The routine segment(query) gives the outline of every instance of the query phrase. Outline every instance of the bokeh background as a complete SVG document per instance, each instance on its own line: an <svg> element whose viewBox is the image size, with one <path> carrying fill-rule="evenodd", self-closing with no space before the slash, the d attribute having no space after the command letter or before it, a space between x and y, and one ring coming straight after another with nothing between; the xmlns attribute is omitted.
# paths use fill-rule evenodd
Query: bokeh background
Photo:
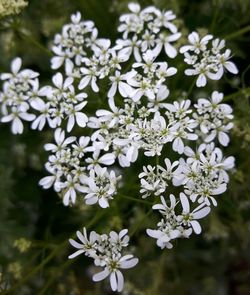
<svg viewBox="0 0 250 295"><path fill-rule="evenodd" d="M133 270L127 271L125 276L128 283L123 294L144 295L250 295L250 123L250 110L249 106L250 88L249 78L250 68L250 0L142 0L138 2L144 7L153 4L162 9L172 9L178 16L177 21L185 38L188 33L197 28L204 33L209 32L220 38L225 38L234 55L233 59L241 72L236 78L228 75L215 87L225 93L227 102L234 107L235 123L230 146L225 153L236 157L236 168L231 175L231 181L227 192L218 199L218 206L204 222L202 235L188 240L179 240L172 250L161 251L155 244L154 240L145 237L145 228L152 225L155 217L148 215L149 205L132 200L140 197L131 183L127 183L127 193L132 199L117 198L109 209L103 210L95 206L87 207L80 203L76 207L65 208L56 194L52 190L44 191L38 186L38 182L46 173L43 167L47 157L42 146L53 138L50 129L40 133L27 129L23 135L13 136L8 125L0 125L0 294L35 295L94 295L109 294L109 286L104 283L94 284L90 281L93 270L90 266L91 261L84 257L69 261L67 257L71 250L67 239L83 226L102 232L128 227L132 233L132 244L141 263ZM51 54L48 49L55 33L60 32L62 25L68 22L71 14L79 9L85 19L90 19L95 22L101 36L110 38L114 41L117 36L116 29L120 14L127 11L128 0L30 0L25 8L25 1L0 0L0 72L9 71L9 63L16 56L23 57L24 65L40 72L42 84L48 84L51 76L50 63ZM141 168L134 166L134 172ZM10 5L20 3L20 7Z"/></svg>

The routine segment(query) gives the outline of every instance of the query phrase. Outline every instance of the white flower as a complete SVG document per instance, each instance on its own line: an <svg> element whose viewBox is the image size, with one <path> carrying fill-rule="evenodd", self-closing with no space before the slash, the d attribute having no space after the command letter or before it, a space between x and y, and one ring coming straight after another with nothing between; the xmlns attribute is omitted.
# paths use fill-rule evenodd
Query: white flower
<svg viewBox="0 0 250 295"><path fill-rule="evenodd" d="M197 32L192 32L188 37L190 45L186 45L180 48L180 53L183 53L185 57L184 61L188 64L192 66L193 68L185 70L185 74L189 76L198 75L196 82L196 87L204 87L207 82L207 78L214 80L219 80L222 76L224 72L224 68L230 72L234 74L238 73L236 66L230 60L229 62L231 52L228 48L223 54L221 51L225 45L225 40L213 39L213 35L207 35L200 39L200 37Z"/></svg>
<svg viewBox="0 0 250 295"><path fill-rule="evenodd" d="M92 69L82 68L81 67L81 71L84 77L81 80L79 84L79 89L81 90L83 89L90 84L91 84L91 87L94 92L99 92L99 86L98 88L96 81L97 83L97 78L99 74L98 71L93 68Z"/></svg>
<svg viewBox="0 0 250 295"><path fill-rule="evenodd" d="M191 32L193 33L189 34L188 38L190 45L186 45L180 48L180 53L184 53L188 51L193 51L197 54L198 54L202 51L205 51L207 48L207 46L208 42L214 37L211 35L206 35L202 38L200 40L200 37L197 32Z"/></svg>
<svg viewBox="0 0 250 295"><path fill-rule="evenodd" d="M48 143L50 144L45 144L45 149L46 151L50 151L54 152L59 151L76 140L76 137L72 136L69 137L65 139L65 131L60 128L58 128L55 130L54 137L56 144Z"/></svg>
<svg viewBox="0 0 250 295"><path fill-rule="evenodd" d="M21 71L20 72L22 65L22 59L18 57L11 62L11 69L12 73L4 73L0 75L1 80L7 80L21 77L26 79L29 80L36 78L39 76L39 73L33 71L29 69L25 69Z"/></svg>
<svg viewBox="0 0 250 295"><path fill-rule="evenodd" d="M155 98L151 100L150 98L149 101L147 105L148 109L149 109L153 112L159 111L159 109L164 108L166 108L166 103L162 102L168 97L170 92L169 92L168 88L164 85L160 87Z"/></svg>
<svg viewBox="0 0 250 295"><path fill-rule="evenodd" d="M95 244L98 238L97 232L91 231L88 239L87 234L87 232L85 226L83 229L83 232L77 231L77 236L81 243L74 241L76 240L70 239L69 240L70 244L77 249L79 249L74 253L72 254L67 258L72 259L79 255L83 253L85 253L86 256L94 256L96 252L95 248Z"/></svg>
<svg viewBox="0 0 250 295"><path fill-rule="evenodd" d="M86 102L82 102L79 104L68 108L67 113L69 117L68 118L67 128L67 132L70 132L73 128L75 124L75 120L77 124L77 125L83 128L84 126L85 128L87 121L88 123L88 118L83 112L79 112L86 106L87 102L85 101Z"/></svg>
<svg viewBox="0 0 250 295"><path fill-rule="evenodd" d="M22 120L27 121L32 121L37 117L32 113L31 106L31 102L38 100L38 94L39 82L37 78L40 75L32 70L26 69L21 70L22 62L21 58L15 58L11 63L11 69L12 73L5 73L1 74L0 78L4 81L3 86L3 92L0 92L1 114L2 112L1 122L5 123L8 122L12 122L11 127L12 133L17 134L23 133L24 128Z"/></svg>
<svg viewBox="0 0 250 295"><path fill-rule="evenodd" d="M115 93L116 95L117 89L122 97L127 97L132 95L133 91L132 87L128 85L128 84L123 81L126 81L127 79L127 75L120 75L122 74L118 71L116 71L115 74L115 76L110 76L109 78L112 83L112 85L108 93L108 96L109 98L114 97Z"/></svg>
<svg viewBox="0 0 250 295"><path fill-rule="evenodd" d="M224 54L218 54L218 56L217 56L219 64L223 67L228 71L233 74L238 74L238 70L234 63L230 61L227 61L230 59L231 55L231 50L227 49Z"/></svg>
<svg viewBox="0 0 250 295"><path fill-rule="evenodd" d="M38 99L34 101L31 101L31 104L32 108L40 112L41 114L37 116L37 118L32 122L31 127L33 129L37 129L40 131L43 129L46 123L47 120L50 127L54 126L50 115L50 103L45 103L42 99Z"/></svg>
<svg viewBox="0 0 250 295"><path fill-rule="evenodd" d="M126 40L119 39L116 41L117 45L117 49L119 49L120 47L119 53L120 55L127 56L127 59L125 60L129 60L130 57L133 52L134 57L137 62L141 62L142 59L140 51L141 42L143 41L139 40L138 40L137 36L135 36L131 39L133 40L125 39Z"/></svg>
<svg viewBox="0 0 250 295"><path fill-rule="evenodd" d="M161 173L160 175L158 165L157 167L153 167L149 165L147 166L143 166L143 172L139 174L139 176L141 184L141 188L140 193L142 194L142 198L146 198L151 195L153 195L153 194L157 196L161 194L165 191L167 184L162 178Z"/></svg>
<svg viewBox="0 0 250 295"><path fill-rule="evenodd" d="M84 192L83 188L71 175L67 175L67 180L63 183L59 184L61 189L65 190L64 191L63 196L63 203L66 207L67 206L70 204L75 204L76 201L77 191L80 192Z"/></svg>
<svg viewBox="0 0 250 295"><path fill-rule="evenodd" d="M110 276L110 281L111 289L114 291L122 292L124 285L124 278L122 273L119 269L126 269L133 268L138 262L138 258L134 258L133 255L126 255L119 258L112 258L108 260L107 265L104 270L98 273L93 276L93 281L97 282L102 280Z"/></svg>
<svg viewBox="0 0 250 295"><path fill-rule="evenodd" d="M86 55L86 51L93 44L89 41L93 38L93 34L97 37L96 30L92 21L81 21L81 13L77 12L71 16L71 23L67 24L63 26L61 34L56 34L54 41L54 45L52 46L52 50L55 55L51 61L51 65L52 69L57 69L69 60L69 59L73 61L76 66L80 66L82 58Z"/></svg>
<svg viewBox="0 0 250 295"><path fill-rule="evenodd" d="M226 104L220 103L223 99L224 94L214 91L211 96L210 100L204 99L202 98L198 99L198 103L194 105L197 110L197 114L194 114L194 118L199 122L201 131L205 135L205 142L210 142L217 137L221 145L226 146L228 145L229 141L228 131L232 129L233 125L230 119L233 119L232 110L230 106Z"/></svg>
<svg viewBox="0 0 250 295"><path fill-rule="evenodd" d="M109 200L113 199L113 197L116 193L116 189L117 183L120 178L116 176L114 171L108 172L106 167L102 168L99 166L95 166L95 168L89 171L89 176L81 176L80 179L83 185L82 192L87 195L84 197L86 204L91 205L98 203L100 207L105 208L109 207Z"/></svg>
<svg viewBox="0 0 250 295"><path fill-rule="evenodd" d="M110 239L109 239L111 243L115 245L115 246L119 248L126 247L128 246L129 238L128 234L127 236L128 230L126 229L124 229L117 233L113 231L112 231L109 233Z"/></svg>
<svg viewBox="0 0 250 295"><path fill-rule="evenodd" d="M15 107L12 107L12 113L1 118L1 122L5 123L8 122L12 122L11 126L11 130L13 134L19 134L23 133L23 125L22 120L29 121L33 121L35 118L35 116L36 115L25 112L23 112L19 110Z"/></svg>
<svg viewBox="0 0 250 295"><path fill-rule="evenodd" d="M180 221L185 225L191 225L193 229L196 234L200 234L201 232L201 227L198 221L197 220L201 219L208 215L210 213L211 209L210 207L204 206L204 204L201 205L196 208L191 212L190 211L190 207L188 199L184 193L180 193L180 199L182 206L183 210L181 216L178 216L178 220L182 220Z"/></svg>
<svg viewBox="0 0 250 295"><path fill-rule="evenodd" d="M92 156L92 158L88 158L86 159L86 163L88 163L88 169L91 169L100 165L104 165L108 166L113 164L115 161L115 155L112 153L107 153L99 157L100 153L100 150L94 150L94 152Z"/></svg>
<svg viewBox="0 0 250 295"><path fill-rule="evenodd" d="M101 122L104 123L108 123L108 127L111 128L115 126L119 121L120 120L120 116L123 114L123 110L116 107L114 100L114 97L110 97L108 101L109 106L111 110L112 111L100 109L96 112L96 114Z"/></svg>
<svg viewBox="0 0 250 295"><path fill-rule="evenodd" d="M181 37L181 33L176 33L171 35L165 34L164 35L163 33L159 35L159 39L157 40L157 44L155 48L153 49L153 53L157 56L161 53L162 49L163 48L164 48L166 55L171 58L175 58L177 55L177 51L175 47L171 45L171 43L176 41Z"/></svg>
<svg viewBox="0 0 250 295"><path fill-rule="evenodd" d="M121 230L119 233L112 231L107 236L106 234L100 235L93 231L90 234L88 239L86 228L84 228L83 233L77 230L77 236L81 243L77 242L72 239L69 240L70 244L78 250L76 252L69 256L69 259L75 258L77 256L83 253L87 256L93 259L95 265L103 268L103 270L93 275L93 281L96 282L103 280L108 277L109 277L111 288L114 291L122 292L124 285L124 278L121 269L129 269L135 266L138 262L138 258L136 258L131 254L122 255L123 248L128 247L129 237L127 234L128 230L126 229Z"/></svg>

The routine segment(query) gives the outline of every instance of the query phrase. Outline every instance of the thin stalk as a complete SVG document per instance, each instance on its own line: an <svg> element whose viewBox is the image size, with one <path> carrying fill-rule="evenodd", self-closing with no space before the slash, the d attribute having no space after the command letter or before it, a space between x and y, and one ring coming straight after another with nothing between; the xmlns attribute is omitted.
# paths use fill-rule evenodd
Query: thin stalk
<svg viewBox="0 0 250 295"><path fill-rule="evenodd" d="M187 94L187 98L189 98L190 94L191 94L196 82L196 78L195 78L190 86L188 91Z"/></svg>
<svg viewBox="0 0 250 295"><path fill-rule="evenodd" d="M245 88L241 89L240 90L224 97L224 101L227 101L241 94L246 95L250 95L250 87Z"/></svg>
<svg viewBox="0 0 250 295"><path fill-rule="evenodd" d="M18 282L13 286L9 289L7 290L3 293L1 295L13 294L13 292L17 290L20 287L27 281L32 277L41 269L54 258L61 249L65 247L68 243L68 239L67 239L57 246L41 263L35 267L26 275ZM92 220L87 224L87 228L91 226L99 220L104 214L104 210L103 210L98 214L96 214Z"/></svg>
<svg viewBox="0 0 250 295"><path fill-rule="evenodd" d="M155 204L152 202L137 198L135 198L133 197L120 194L118 196L122 198L137 202L142 203L149 205L153 206L151 205Z"/></svg>
<svg viewBox="0 0 250 295"><path fill-rule="evenodd" d="M244 90L245 86L246 88L245 78L246 74L249 70L250 68L250 63L242 73L241 78L241 82Z"/></svg>
<svg viewBox="0 0 250 295"><path fill-rule="evenodd" d="M230 34L223 37L223 39L228 40L234 39L250 31L250 25L247 26L241 29Z"/></svg>
<svg viewBox="0 0 250 295"><path fill-rule="evenodd" d="M147 218L153 211L151 207L150 210L143 216L144 217L140 219L138 223L134 226L130 232L130 238L133 236L140 227L142 223L143 224L145 220L146 218L147 220Z"/></svg>
<svg viewBox="0 0 250 295"><path fill-rule="evenodd" d="M210 28L210 32L213 33L214 33L214 31L215 25L219 15L220 10L217 5L216 8L215 12L213 16L212 22Z"/></svg>
<svg viewBox="0 0 250 295"><path fill-rule="evenodd" d="M53 56L52 52L44 46L41 44L31 36L25 33L20 30L19 32L18 30L18 32L22 38L27 40L29 42L34 45L39 49L45 53L49 56Z"/></svg>
<svg viewBox="0 0 250 295"><path fill-rule="evenodd" d="M63 264L59 267L54 270L53 274L43 287L38 294L38 295L42 295L45 294L45 293L51 285L62 272L64 270L73 263L73 258L72 260L68 260Z"/></svg>

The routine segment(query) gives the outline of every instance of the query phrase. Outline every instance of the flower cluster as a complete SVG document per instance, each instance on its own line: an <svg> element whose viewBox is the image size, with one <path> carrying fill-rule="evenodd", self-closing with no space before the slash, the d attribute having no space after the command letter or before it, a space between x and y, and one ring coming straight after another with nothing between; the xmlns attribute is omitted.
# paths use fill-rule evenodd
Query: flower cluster
<svg viewBox="0 0 250 295"><path fill-rule="evenodd" d="M184 193L180 193L180 200L182 208L182 212L176 213L178 206L178 202L173 194L170 195L170 205L168 206L164 198L161 196L161 204L157 204L152 207L154 210L158 210L162 216L161 221L157 224L158 228L157 230L147 229L147 234L153 238L157 239L157 244L161 249L166 248L171 249L173 246L171 240L179 238L189 238L193 231L197 234L201 234L201 226L197 220L201 219L208 215L211 209L203 203L195 208L191 212L189 201L187 197Z"/></svg>
<svg viewBox="0 0 250 295"><path fill-rule="evenodd" d="M205 142L209 142L214 141L216 137L218 138L220 145L227 146L230 140L227 133L233 128L233 124L231 121L233 118L232 112L232 108L228 104L220 103L223 99L223 93L219 93L216 91L214 91L211 96L210 100L202 98L198 99L198 103L194 105L196 109L196 113L194 113L194 118L199 122L201 133L203 134Z"/></svg>
<svg viewBox="0 0 250 295"><path fill-rule="evenodd" d="M64 65L65 65L65 70L67 74L71 71L72 63L76 66L80 66L82 63L82 58L87 55L87 53L95 42L98 32L94 25L93 21L85 21L81 20L81 13L77 12L71 16L71 23L64 25L61 34L56 34L54 40L54 44L52 48L53 53L57 56L52 58L51 63L52 69L57 69ZM74 73L70 73L78 77L79 71Z"/></svg>
<svg viewBox="0 0 250 295"><path fill-rule="evenodd" d="M117 30L122 33L123 38L117 40L117 47L120 48L120 53L124 54L128 57L125 59L129 59L132 54L137 62L142 62L142 54L148 50L152 50L155 57L159 55L164 48L165 53L168 57L173 58L177 56L177 50L171 43L175 42L181 37L181 33L179 33L177 28L173 21L176 17L172 11L161 11L154 6L150 6L144 9L141 9L140 5L136 3L130 3L128 6L130 13L125 14L120 17L120 24Z"/></svg>
<svg viewBox="0 0 250 295"><path fill-rule="evenodd" d="M87 96L87 94L83 92L76 95L75 89L73 85L73 81L74 81L72 77L67 77L63 82L63 76L59 72L53 76L52 79L54 86L46 86L40 89L38 94L39 94L41 98L32 103L32 107L40 113L32 123L32 129L37 129L42 130L47 122L50 127L53 128L60 127L66 119L67 121L67 132L71 131L75 125L75 124L83 128L85 127L88 120L88 116L82 111L88 102L84 100Z"/></svg>
<svg viewBox="0 0 250 295"><path fill-rule="evenodd" d="M76 197L77 193L84 194L85 198L86 204L91 205L97 203L103 208L110 206L108 202L116 192L116 187L120 177L116 177L115 173L112 169L109 173L106 167L102 168L99 164L109 165L114 162L114 158L112 154L106 154L100 157L99 158L99 153L93 152L93 147L88 145L90 141L90 137L82 136L77 141L75 136L71 136L65 139L65 132L60 128L55 131L55 144L50 143L45 145L45 149L51 153L45 166L48 172L53 175L42 178L39 183L43 188L48 189L53 185L55 191L62 195L64 205L74 204L76 201ZM92 158L86 158L86 154L92 152L93 154Z"/></svg>
<svg viewBox="0 0 250 295"><path fill-rule="evenodd" d="M80 241L80 243L72 239L69 240L71 245L77 249L77 251L68 257L71 259L83 253L88 257L93 258L95 266L103 268L101 272L96 273L93 277L93 281L97 282L103 280L109 276L110 278L110 284L113 291L122 291L124 284L124 278L121 269L126 269L133 268L138 262L138 258L136 258L131 254L124 254L125 249L129 243L128 229L124 229L117 233L113 231L110 232L109 235L105 234L101 235L93 231L89 233L89 238L87 234L86 228L84 227L83 232L77 231L77 236Z"/></svg>
<svg viewBox="0 0 250 295"><path fill-rule="evenodd" d="M24 8L28 5L28 1L26 0L1 0L0 3L0 17L9 16L7 15L15 14L19 14L22 9Z"/></svg>
<svg viewBox="0 0 250 295"><path fill-rule="evenodd" d="M194 76L198 75L196 83L197 87L201 87L205 86L207 82L207 78L214 80L218 80L221 79L225 69L230 72L234 74L238 73L236 66L229 60L231 56L231 50L226 48L225 52L221 52L225 46L225 41L217 38L213 40L213 36L209 34L201 38L197 32L192 32L188 37L189 43L191 43L180 48L180 52L184 54L184 61L193 68L189 69L185 69L185 74L189 76Z"/></svg>
<svg viewBox="0 0 250 295"><path fill-rule="evenodd" d="M35 102L38 98L38 94L39 82L37 78L40 74L29 69L21 70L22 62L20 58L15 58L11 64L11 69L12 73L5 73L1 74L0 79L4 81L3 86L3 91L0 92L1 114L1 122L12 122L11 129L13 134L21 134L24 128L23 125L22 120L27 121L32 121L35 119L35 115L29 112L32 102Z"/></svg>
<svg viewBox="0 0 250 295"><path fill-rule="evenodd" d="M139 188L142 198L161 198L161 204L154 205L152 209L160 211L162 218L155 229L147 229L148 235L157 239L157 245L162 248L171 248L173 240L177 238L188 238L194 231L197 235L202 231L198 221L210 213L212 205L217 206L217 196L225 192L229 181L228 171L234 167L234 160L232 156L224 157L222 148L229 144L229 132L233 125L232 108L223 102L223 93L206 91L196 100L193 87L182 99L169 82L174 80L176 75L181 75L179 64L173 62L178 53L175 42L182 36L175 23L176 17L172 11L162 11L152 6L142 9L139 4L129 3L129 12L121 16L118 30L121 35L112 46L110 39L98 38L98 31L93 22L83 20L79 11L71 16L71 23L64 25L61 33L56 35L52 49L54 56L51 61L51 68L57 71L52 77L52 84L39 88L38 74L30 70L21 70L21 59L17 58L11 63L12 74L1 74L3 90L0 94L2 122L12 121L12 133L23 133L22 120L31 121L31 128L41 130L47 125L54 130L55 143L45 144L45 150L51 153L45 166L50 175L40 179L40 185L45 189L52 187L61 197L65 206L74 205L81 197L88 206L96 204L103 208L107 208L115 197L127 184L120 181L123 172L121 168L127 168L140 159L146 162L138 176L132 173L133 181ZM94 281L98 281L110 275L110 282L113 290L121 291L123 287L123 277L119 269L132 267L139 261L130 255L122 256L121 251L128 243L127 230L122 230L119 234L112 232L108 235L101 235L91 232L89 239L85 229L83 233L76 232L81 243L71 240L71 244L79 250L69 258L82 253L93 258L96 266L104 267L103 271L93 277ZM180 48L180 53L184 53L184 61L193 67L185 71L186 75L199 75L196 83L197 87L205 86L208 78L218 81L224 73L225 69L235 74L239 71L229 59L232 52L228 49L222 52L226 41L215 39L210 34L202 38L194 31L188 38L190 44ZM177 198L170 194L172 188L179 193ZM179 84L177 89L185 91ZM73 136L71 132L76 132L79 136ZM93 102L97 106L93 111Z"/></svg>
<svg viewBox="0 0 250 295"><path fill-rule="evenodd" d="M143 197L154 195L161 195L161 199L165 211L160 211L166 219L157 224L159 228L158 230L148 230L147 233L151 236L158 239L157 245L162 248L166 247L169 248L173 245L168 241L181 237L189 237L193 233L191 229L183 228L183 221L179 215L173 214L169 215L174 209L177 204L176 199L173 195L170 195L170 207L167 206L168 200L163 197L162 194L166 192L167 186L172 184L177 187L183 186L183 192L180 193L180 198L184 212L190 214L190 201L192 206L198 206L192 211L192 215L195 211L194 219L199 219L205 217L210 211L211 204L217 206L216 196L221 194L226 191L229 179L227 171L234 167L234 157L223 158L222 151L212 144L201 144L196 152L186 146L184 154L188 156L186 160L182 158L172 164L166 157L165 161L167 170L160 166L143 168L144 172L140 174ZM195 222L196 228L193 228L195 233L201 233L201 227ZM167 238L162 238L162 233L169 235L165 244L161 242ZM162 209L162 206L154 205L152 209ZM201 208L205 215L197 215ZM191 226L192 222L185 224Z"/></svg>

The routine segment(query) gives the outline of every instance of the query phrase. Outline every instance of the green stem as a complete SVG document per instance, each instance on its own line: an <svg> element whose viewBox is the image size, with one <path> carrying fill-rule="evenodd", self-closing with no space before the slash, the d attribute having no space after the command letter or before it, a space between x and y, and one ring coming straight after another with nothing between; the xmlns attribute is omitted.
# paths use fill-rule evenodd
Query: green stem
<svg viewBox="0 0 250 295"><path fill-rule="evenodd" d="M225 96L223 101L227 101L241 94L246 95L250 95L250 87L246 88L244 88L236 92L229 95Z"/></svg>
<svg viewBox="0 0 250 295"><path fill-rule="evenodd" d="M188 99L196 83L196 78L195 78L190 86L188 91L187 93L187 97Z"/></svg>
<svg viewBox="0 0 250 295"><path fill-rule="evenodd" d="M216 9L215 12L213 16L212 22L210 28L210 32L213 33L214 33L214 29L217 19L219 15L220 10L216 5Z"/></svg>
<svg viewBox="0 0 250 295"><path fill-rule="evenodd" d="M126 199L137 202L142 203L149 205L153 206L151 205L155 204L152 202L137 198L135 198L133 197L120 194L118 196L123 198Z"/></svg>
<svg viewBox="0 0 250 295"><path fill-rule="evenodd" d="M44 52L51 57L52 56L53 56L52 52L44 46L41 44L31 36L29 34L25 33L24 32L20 30L20 31L17 32L21 35L21 36L24 40L25 39L29 42L34 45L42 51Z"/></svg>
<svg viewBox="0 0 250 295"><path fill-rule="evenodd" d="M250 31L250 25L247 26L237 31L223 37L223 39L228 40L230 40L242 35Z"/></svg>
<svg viewBox="0 0 250 295"><path fill-rule="evenodd" d="M159 164L159 157L160 156L156 155L156 168Z"/></svg>
<svg viewBox="0 0 250 295"><path fill-rule="evenodd" d="M248 72L250 68L250 63L242 73L241 78L241 82L244 89L246 87L245 78L246 73Z"/></svg>
<svg viewBox="0 0 250 295"><path fill-rule="evenodd" d="M145 219L147 219L147 218L153 211L151 207L150 209L139 221L132 229L130 232L130 238L133 236L140 227L143 222L144 224Z"/></svg>
<svg viewBox="0 0 250 295"><path fill-rule="evenodd" d="M37 266L25 276L24 275L23 279L18 282L13 286L1 295L10 294L14 294L12 293L18 289L18 288L22 286L24 282L25 282L38 272L41 269L58 253L63 246L66 246L67 242L66 244L67 241L65 241L62 243L53 251Z"/></svg>
<svg viewBox="0 0 250 295"><path fill-rule="evenodd" d="M42 295L45 294L45 293L51 285L55 280L55 279L59 277L59 276L62 272L64 270L73 263L73 259L71 260L67 260L64 264L57 268L53 271L53 274L43 287L38 294L38 295Z"/></svg>
<svg viewBox="0 0 250 295"><path fill-rule="evenodd" d="M159 172L159 157L160 156L156 155L156 160L155 158L156 165L155 163L156 166L156 171L158 176Z"/></svg>
<svg viewBox="0 0 250 295"><path fill-rule="evenodd" d="M65 247L68 243L68 239L67 239L57 246L44 260L25 276L22 279L9 289L7 290L3 293L1 295L13 294L13 292L17 290L19 288L27 281L32 277L41 269L55 257L61 249ZM89 227L96 223L104 214L104 210L103 210L98 214L96 214L92 220L88 223L86 227Z"/></svg>

